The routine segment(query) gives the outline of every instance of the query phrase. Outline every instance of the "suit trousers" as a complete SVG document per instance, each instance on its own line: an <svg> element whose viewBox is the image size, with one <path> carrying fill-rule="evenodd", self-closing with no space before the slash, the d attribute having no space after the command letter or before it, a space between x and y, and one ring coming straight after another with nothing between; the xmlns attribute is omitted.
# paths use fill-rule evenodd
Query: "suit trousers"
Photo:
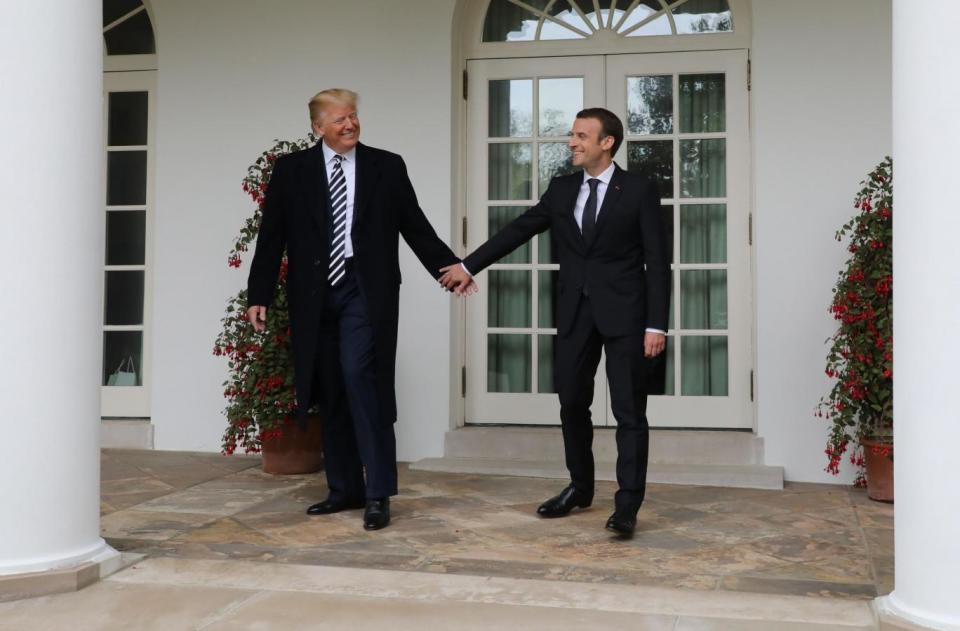
<svg viewBox="0 0 960 631"><path fill-rule="evenodd" d="M344 499L382 499L397 494L396 444L393 423L382 418L376 376L374 335L365 300L349 258L346 273L337 286L327 288L323 309L315 371L323 402L323 441L326 475L331 498Z"/></svg>
<svg viewBox="0 0 960 631"><path fill-rule="evenodd" d="M590 407L593 401L594 381L602 350L606 351L606 367L611 397L611 407L617 423L616 433L617 455L616 472L619 489L615 497L617 509L638 510L644 498L649 444L649 429L646 414L647 398L645 384L647 366L644 357L644 330L625 336L605 337L597 330L590 298L582 295L571 331L556 341L555 382L561 404L561 421L566 463L574 487L592 497L594 491L595 467L592 449L593 429Z"/></svg>

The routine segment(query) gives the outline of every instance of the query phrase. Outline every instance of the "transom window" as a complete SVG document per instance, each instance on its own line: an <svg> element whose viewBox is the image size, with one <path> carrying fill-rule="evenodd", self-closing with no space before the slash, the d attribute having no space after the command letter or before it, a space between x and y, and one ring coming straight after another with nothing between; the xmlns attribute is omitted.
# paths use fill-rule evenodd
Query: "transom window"
<svg viewBox="0 0 960 631"><path fill-rule="evenodd" d="M507 42L588 39L601 32L627 37L716 33L731 33L734 29L732 13L727 0L491 0L484 21L483 42Z"/></svg>
<svg viewBox="0 0 960 631"><path fill-rule="evenodd" d="M152 24L145 6L140 0L103 0L103 31L107 55L125 55L156 54L155 42Z"/></svg>

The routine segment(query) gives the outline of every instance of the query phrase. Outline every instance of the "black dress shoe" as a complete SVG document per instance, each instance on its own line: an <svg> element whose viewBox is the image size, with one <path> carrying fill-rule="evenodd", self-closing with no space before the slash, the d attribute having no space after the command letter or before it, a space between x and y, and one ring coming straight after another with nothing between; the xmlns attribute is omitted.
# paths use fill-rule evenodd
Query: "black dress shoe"
<svg viewBox="0 0 960 631"><path fill-rule="evenodd" d="M390 521L389 497L383 499L371 499L366 501L366 506L363 526L365 530L378 530L387 526Z"/></svg>
<svg viewBox="0 0 960 631"><path fill-rule="evenodd" d="M334 513L346 510L364 508L364 499L338 499L328 497L326 500L312 505L305 511L309 515L321 515Z"/></svg>
<svg viewBox="0 0 960 631"><path fill-rule="evenodd" d="M606 528L624 537L631 537L634 533L636 525L636 515L637 511L632 509L617 509L610 517L606 523Z"/></svg>
<svg viewBox="0 0 960 631"><path fill-rule="evenodd" d="M549 499L539 506L537 510L538 515L549 518L560 517L568 515L574 507L586 508L591 505L593 497L583 492L576 489L573 485L569 485L558 495Z"/></svg>

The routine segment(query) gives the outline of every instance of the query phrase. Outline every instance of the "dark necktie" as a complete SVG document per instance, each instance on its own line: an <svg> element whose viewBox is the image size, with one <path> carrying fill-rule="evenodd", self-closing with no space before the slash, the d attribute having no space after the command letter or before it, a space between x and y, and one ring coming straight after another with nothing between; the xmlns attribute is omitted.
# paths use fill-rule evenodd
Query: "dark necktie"
<svg viewBox="0 0 960 631"><path fill-rule="evenodd" d="M331 286L336 286L342 279L345 273L345 242L346 224L347 192L346 181L342 166L343 156L336 154L334 158L333 170L329 185L332 214L332 235L328 273L328 281Z"/></svg>
<svg viewBox="0 0 960 631"><path fill-rule="evenodd" d="M596 221L599 179L593 178L587 180L590 191L584 207L581 224L581 228L583 237L586 242L590 243L593 237Z"/></svg>

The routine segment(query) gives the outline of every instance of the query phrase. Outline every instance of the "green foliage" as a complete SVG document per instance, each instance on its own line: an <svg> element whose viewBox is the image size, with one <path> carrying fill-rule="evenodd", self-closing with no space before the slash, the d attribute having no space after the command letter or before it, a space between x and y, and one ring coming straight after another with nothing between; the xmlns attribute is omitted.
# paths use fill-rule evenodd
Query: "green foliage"
<svg viewBox="0 0 960 631"><path fill-rule="evenodd" d="M835 234L838 241L849 238L848 250L850 255L836 282L830 312L840 325L837 331L829 340L830 348L827 356L826 375L835 381L829 393L821 399L816 414L830 423L830 434L825 452L828 458L827 472L839 473L839 462L852 444L851 463L858 468L857 485L864 484L863 440L870 438L892 443L893 428L892 317L893 278L892 273L892 160L888 157L862 182L854 206L860 211Z"/></svg>
<svg viewBox="0 0 960 631"><path fill-rule="evenodd" d="M223 453L232 454L238 447L247 453L259 453L264 440L279 437L296 410L296 405L286 288L287 260L284 255L278 277L273 305L267 310L266 329L258 334L246 317L247 293L245 288L228 300L220 331L215 341L213 354L228 358L228 378L223 384L227 404L224 412L228 423L222 438ZM228 256L228 266L238 269L242 262L241 256L256 239L263 210L264 198L275 161L284 154L308 148L316 143L316 138L312 134L296 141L277 141L250 166L241 186L256 204L255 212L245 220Z"/></svg>

